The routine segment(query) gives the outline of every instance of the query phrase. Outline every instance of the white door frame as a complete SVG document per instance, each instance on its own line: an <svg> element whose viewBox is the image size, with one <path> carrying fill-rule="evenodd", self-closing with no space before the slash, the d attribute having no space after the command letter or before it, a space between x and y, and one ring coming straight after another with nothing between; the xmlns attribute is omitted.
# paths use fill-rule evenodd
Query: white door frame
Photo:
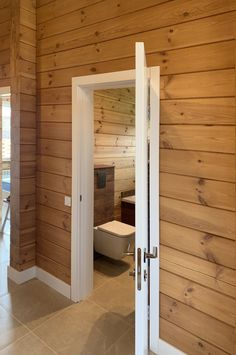
<svg viewBox="0 0 236 355"><path fill-rule="evenodd" d="M124 71L93 75L78 77L72 79L72 225L71 248L71 298L74 302L78 302L88 297L93 289L93 194L94 190L93 181L94 162L93 161L94 137L93 124L94 120L93 109L93 90L129 87L135 86L135 70Z"/></svg>
<svg viewBox="0 0 236 355"><path fill-rule="evenodd" d="M123 71L85 76L72 78L72 226L71 249L71 300L78 302L88 297L93 288L93 189L93 163L94 134L93 125L94 120L93 109L93 94L94 90L122 88L135 86L136 70ZM155 90L158 86L159 67L149 67L147 75L151 81L151 86L155 89L151 90L150 101L150 105L155 107L154 100L158 100L158 89ZM159 112L153 112L151 109L151 114L159 114ZM158 127L159 121L157 116L156 124ZM159 191L157 186L156 192Z"/></svg>

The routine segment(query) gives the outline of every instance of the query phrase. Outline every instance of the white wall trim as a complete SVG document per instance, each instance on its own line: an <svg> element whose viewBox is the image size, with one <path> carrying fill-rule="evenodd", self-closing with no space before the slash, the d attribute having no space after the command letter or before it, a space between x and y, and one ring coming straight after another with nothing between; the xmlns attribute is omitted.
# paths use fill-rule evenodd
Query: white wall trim
<svg viewBox="0 0 236 355"><path fill-rule="evenodd" d="M61 294L70 299L71 297L71 289L70 285L66 284L66 283L47 272L40 268L36 266L34 266L30 268L20 272L16 270L10 266L8 266L8 278L18 284L22 284L34 278L36 278L49 286Z"/></svg>
<svg viewBox="0 0 236 355"><path fill-rule="evenodd" d="M20 284L24 283L36 277L36 266L34 266L30 268L23 271L18 271L10 266L8 266L8 278L15 282L15 283Z"/></svg>
<svg viewBox="0 0 236 355"><path fill-rule="evenodd" d="M159 339L159 344L158 355L188 355L170 344L161 339Z"/></svg>

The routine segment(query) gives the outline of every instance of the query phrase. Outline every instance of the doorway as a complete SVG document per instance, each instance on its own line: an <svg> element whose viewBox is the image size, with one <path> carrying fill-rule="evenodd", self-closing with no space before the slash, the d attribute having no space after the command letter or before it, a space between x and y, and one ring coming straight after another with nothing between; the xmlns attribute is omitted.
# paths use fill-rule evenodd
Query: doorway
<svg viewBox="0 0 236 355"><path fill-rule="evenodd" d="M129 328L134 329L134 302L135 298L134 281L135 215L135 87L113 89L95 90L93 95L94 109L94 221L94 255L93 290L89 299L96 303L108 311L119 316ZM130 348L134 341L134 332L130 332Z"/></svg>
<svg viewBox="0 0 236 355"><path fill-rule="evenodd" d="M94 180L93 139L94 126L93 117L93 99L94 90L103 90L119 88L135 87L136 107L136 182L136 211L138 215L135 234L135 341L136 354L146 354L148 347L148 332L155 337L149 341L152 345L159 342L159 267L155 245L159 245L158 237L159 233L157 227L159 223L158 212L159 208L156 202L159 198L158 189L159 164L158 160L159 152L159 68L146 68L144 48L143 44L137 44L136 49L136 70L88 76L87 77L73 78L72 83L72 197L72 273L71 296L74 301L79 301L88 298L93 288L93 273L94 231L93 227L94 217L94 196L93 192ZM148 147L147 143L148 125L148 101L150 97L150 187L148 187ZM149 214L151 237L148 239L147 221L148 217L148 189L152 194L150 199L152 208ZM150 280L154 281L152 286L149 290ZM148 307L152 316L148 318ZM150 298L147 297L150 290ZM152 258L153 262L148 261Z"/></svg>

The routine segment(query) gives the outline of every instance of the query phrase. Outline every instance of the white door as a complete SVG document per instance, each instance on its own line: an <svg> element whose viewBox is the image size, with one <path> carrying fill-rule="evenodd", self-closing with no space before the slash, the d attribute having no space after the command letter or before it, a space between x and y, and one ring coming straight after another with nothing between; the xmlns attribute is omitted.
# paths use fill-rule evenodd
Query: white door
<svg viewBox="0 0 236 355"><path fill-rule="evenodd" d="M136 212L135 261L135 267L136 271L135 278L135 355L147 355L150 348L155 354L157 353L159 338L159 267L157 253L159 245L159 161L159 87L159 75L158 68L147 68L146 63L144 43L136 43L136 90L135 94L136 136ZM148 154L148 132L150 128L150 154ZM148 123L149 119L149 105L150 107L150 124Z"/></svg>

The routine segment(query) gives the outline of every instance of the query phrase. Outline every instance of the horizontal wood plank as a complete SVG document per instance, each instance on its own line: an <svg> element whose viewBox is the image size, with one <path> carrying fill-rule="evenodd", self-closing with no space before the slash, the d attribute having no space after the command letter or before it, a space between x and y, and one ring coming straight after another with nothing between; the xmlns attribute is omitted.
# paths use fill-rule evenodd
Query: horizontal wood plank
<svg viewBox="0 0 236 355"><path fill-rule="evenodd" d="M160 197L160 218L165 221L177 224L212 234L218 235L228 239L235 240L235 214L234 212L222 210L205 206L201 206L196 204L164 197Z"/></svg>
<svg viewBox="0 0 236 355"><path fill-rule="evenodd" d="M210 354L219 355L227 355L227 353L207 342L201 338L196 336L188 331L183 329L184 328L179 327L174 324L163 318L160 318L160 338L176 347L178 349L182 349L185 353L195 355L206 355Z"/></svg>
<svg viewBox="0 0 236 355"><path fill-rule="evenodd" d="M194 151L187 151L164 149L160 149L160 168L161 172L171 173L190 176L201 178L211 179L216 180L230 182L235 183L235 174L234 163L235 159L234 155L225 154L217 153L213 153Z"/></svg>
<svg viewBox="0 0 236 355"><path fill-rule="evenodd" d="M170 223L165 221L160 221L160 235L162 244L173 248L188 254L211 262L217 265L223 265L236 270L235 249L235 241L229 240L215 236L214 234L206 233L196 230L188 228L175 224ZM222 270L216 266L215 274L211 274L218 276L218 270ZM232 283L232 277L230 277L227 282Z"/></svg>
<svg viewBox="0 0 236 355"><path fill-rule="evenodd" d="M234 154L235 150L235 127L225 126L216 126L194 125L162 125L160 129L160 147L170 149L195 150L212 152L229 153Z"/></svg>
<svg viewBox="0 0 236 355"><path fill-rule="evenodd" d="M228 210L235 211L235 199L236 195L234 183L223 182L194 177L184 176L174 174L164 173L160 173L160 194L166 197L170 197L203 205L208 206L215 207Z"/></svg>

